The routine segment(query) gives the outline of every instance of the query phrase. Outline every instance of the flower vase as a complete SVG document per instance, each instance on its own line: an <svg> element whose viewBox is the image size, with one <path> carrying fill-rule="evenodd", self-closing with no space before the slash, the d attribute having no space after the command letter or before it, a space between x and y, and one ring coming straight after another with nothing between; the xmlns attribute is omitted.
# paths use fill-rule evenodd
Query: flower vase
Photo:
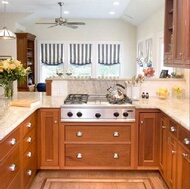
<svg viewBox="0 0 190 189"><path fill-rule="evenodd" d="M5 98L12 98L14 90L13 92L13 81L8 81L7 84L4 85L4 94Z"/></svg>
<svg viewBox="0 0 190 189"><path fill-rule="evenodd" d="M132 100L136 101L140 100L141 92L141 85L132 85L131 88L131 96Z"/></svg>

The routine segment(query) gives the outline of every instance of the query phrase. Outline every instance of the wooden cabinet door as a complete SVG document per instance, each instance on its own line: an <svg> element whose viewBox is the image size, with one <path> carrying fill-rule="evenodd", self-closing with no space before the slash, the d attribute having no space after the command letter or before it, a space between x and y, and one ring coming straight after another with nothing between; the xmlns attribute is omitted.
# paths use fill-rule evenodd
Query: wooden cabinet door
<svg viewBox="0 0 190 189"><path fill-rule="evenodd" d="M185 33L185 21L184 4L184 0L175 0L174 7L174 36L173 40L174 44L173 43L174 47L173 55L174 61L174 66L176 66L183 65L184 57L185 56L184 51Z"/></svg>
<svg viewBox="0 0 190 189"><path fill-rule="evenodd" d="M139 166L158 166L158 142L159 124L159 113L140 113L139 118L139 162Z"/></svg>
<svg viewBox="0 0 190 189"><path fill-rule="evenodd" d="M175 189L176 187L176 171L177 155L177 142L175 138L169 134L168 137L167 154L167 160L166 158L167 164L167 169L166 167L167 171L166 182L167 182L171 189Z"/></svg>
<svg viewBox="0 0 190 189"><path fill-rule="evenodd" d="M160 135L159 143L160 151L159 149L160 155L159 161L160 167L160 171L164 178L166 177L166 153L167 141L167 137L168 121L168 117L166 115L162 114L161 113L160 124L160 133L159 137Z"/></svg>
<svg viewBox="0 0 190 189"><path fill-rule="evenodd" d="M178 145L178 157L177 174L177 188L182 189L189 189L190 187L190 155L189 151L185 150L181 145Z"/></svg>
<svg viewBox="0 0 190 189"><path fill-rule="evenodd" d="M184 7L185 5L185 28L186 26L185 35L185 45L184 43L185 47L185 66L186 68L190 68L190 2L189 0L185 0Z"/></svg>
<svg viewBox="0 0 190 189"><path fill-rule="evenodd" d="M58 132L60 116L59 115L59 109L41 109L40 112L40 151L41 157L40 168L46 168L44 169L53 168L58 168Z"/></svg>

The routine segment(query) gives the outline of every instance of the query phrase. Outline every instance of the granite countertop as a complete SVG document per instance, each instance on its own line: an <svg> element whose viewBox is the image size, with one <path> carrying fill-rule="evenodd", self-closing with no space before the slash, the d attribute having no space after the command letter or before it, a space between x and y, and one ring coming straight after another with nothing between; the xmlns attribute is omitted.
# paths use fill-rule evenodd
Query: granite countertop
<svg viewBox="0 0 190 189"><path fill-rule="evenodd" d="M3 96L0 96L0 140L1 140L21 123L30 115L36 110L39 108L60 108L60 105L62 105L64 100L66 96L59 97L53 96L48 96L47 97L45 93L37 92L19 92L13 97L13 101L15 99L35 99L39 101L39 103L35 103L35 105L29 108L30 107L20 107L10 106L10 100L5 100ZM133 101L133 103L136 107L137 108L157 108L161 110L172 118L177 122L190 131L190 110L189 99L180 99L182 100L177 99L169 98L165 100L158 99L157 97L150 97L150 99L148 100Z"/></svg>

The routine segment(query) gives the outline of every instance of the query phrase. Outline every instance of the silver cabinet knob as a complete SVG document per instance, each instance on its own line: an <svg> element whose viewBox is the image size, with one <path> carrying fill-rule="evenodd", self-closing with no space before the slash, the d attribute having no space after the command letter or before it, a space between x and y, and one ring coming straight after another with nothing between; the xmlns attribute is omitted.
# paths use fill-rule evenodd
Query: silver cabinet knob
<svg viewBox="0 0 190 189"><path fill-rule="evenodd" d="M12 138L10 142L11 145L15 145L17 141L16 140L15 138Z"/></svg>
<svg viewBox="0 0 190 189"><path fill-rule="evenodd" d="M32 156L32 152L28 152L27 155L27 157L31 158Z"/></svg>
<svg viewBox="0 0 190 189"><path fill-rule="evenodd" d="M188 154L182 153L182 155L184 158L188 156Z"/></svg>
<svg viewBox="0 0 190 189"><path fill-rule="evenodd" d="M170 129L171 132L175 132L176 130L177 129L173 126L171 126Z"/></svg>
<svg viewBox="0 0 190 189"><path fill-rule="evenodd" d="M143 121L140 121L141 124L143 124Z"/></svg>
<svg viewBox="0 0 190 189"><path fill-rule="evenodd" d="M183 142L184 144L189 145L190 145L190 139L186 138L183 140Z"/></svg>
<svg viewBox="0 0 190 189"><path fill-rule="evenodd" d="M115 137L119 137L119 131L118 133L117 131L113 133L114 138Z"/></svg>
<svg viewBox="0 0 190 189"><path fill-rule="evenodd" d="M167 128L165 127L167 126L162 126L163 129Z"/></svg>
<svg viewBox="0 0 190 189"><path fill-rule="evenodd" d="M177 152L174 150L172 150L171 153L174 154Z"/></svg>
<svg viewBox="0 0 190 189"><path fill-rule="evenodd" d="M78 137L82 137L83 136L83 132L79 131L76 133L77 138Z"/></svg>
<svg viewBox="0 0 190 189"><path fill-rule="evenodd" d="M79 159L82 159L83 155L82 157L82 153L78 153L76 157Z"/></svg>
<svg viewBox="0 0 190 189"><path fill-rule="evenodd" d="M32 174L32 170L28 170L27 173L27 175L31 176Z"/></svg>
<svg viewBox="0 0 190 189"><path fill-rule="evenodd" d="M57 124L57 120L55 120L54 123Z"/></svg>
<svg viewBox="0 0 190 189"><path fill-rule="evenodd" d="M10 164L12 165L8 168L13 172L16 170L16 165L14 164Z"/></svg>
<svg viewBox="0 0 190 189"><path fill-rule="evenodd" d="M27 125L28 128L31 128L32 127L32 123L30 121Z"/></svg>
<svg viewBox="0 0 190 189"><path fill-rule="evenodd" d="M120 156L116 153L115 152L113 158L116 159L120 158L118 157Z"/></svg>
<svg viewBox="0 0 190 189"><path fill-rule="evenodd" d="M27 142L30 143L32 142L32 138L30 137L28 137Z"/></svg>

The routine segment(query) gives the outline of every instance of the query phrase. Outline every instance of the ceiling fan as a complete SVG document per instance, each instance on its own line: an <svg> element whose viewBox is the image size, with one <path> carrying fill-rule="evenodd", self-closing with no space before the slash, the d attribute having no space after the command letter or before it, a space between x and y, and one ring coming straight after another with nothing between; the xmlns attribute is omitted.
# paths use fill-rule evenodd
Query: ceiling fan
<svg viewBox="0 0 190 189"><path fill-rule="evenodd" d="M47 28L51 28L57 26L64 26L69 27L73 29L75 29L79 27L76 25L85 25L85 23L83 22L68 22L67 19L63 18L62 15L62 7L64 3L62 2L58 2L58 3L60 7L60 16L59 18L55 18L55 22L53 23L35 23L38 24L51 24L53 25Z"/></svg>

